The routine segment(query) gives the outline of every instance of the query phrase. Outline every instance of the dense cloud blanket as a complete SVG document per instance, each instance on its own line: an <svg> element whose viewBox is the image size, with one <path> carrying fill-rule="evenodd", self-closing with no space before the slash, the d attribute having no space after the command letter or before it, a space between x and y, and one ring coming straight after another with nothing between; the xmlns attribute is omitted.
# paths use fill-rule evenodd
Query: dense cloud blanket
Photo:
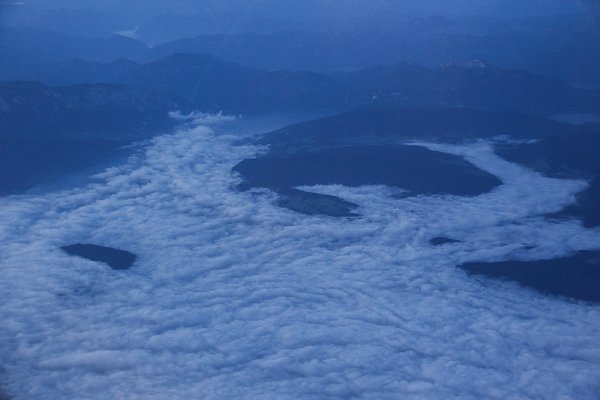
<svg viewBox="0 0 600 400"><path fill-rule="evenodd" d="M234 189L242 179L230 171L239 161L265 151L260 147L234 145L234 138L201 125L157 138L124 166L107 170L92 184L78 189L37 196L0 198L0 384L17 399L136 399L239 398L308 399L315 398L539 399L556 398L597 399L600 395L600 307L545 295L510 283L474 279L455 266L467 261L547 258L598 246L599 232L583 228L578 221L551 222L540 215L563 209L586 184L579 181L551 179L498 158L488 143L459 146L421 144L433 149L463 156L474 165L498 177L504 184L478 197L437 196L397 197L398 189L380 186L351 188L333 185L300 188L307 191L333 195L359 205L360 219L304 215L275 206L276 195L263 188L240 193ZM131 270L115 271L104 264L69 256L59 248L72 243L93 243L127 250L139 256ZM460 241L432 247L430 238L449 236Z"/></svg>

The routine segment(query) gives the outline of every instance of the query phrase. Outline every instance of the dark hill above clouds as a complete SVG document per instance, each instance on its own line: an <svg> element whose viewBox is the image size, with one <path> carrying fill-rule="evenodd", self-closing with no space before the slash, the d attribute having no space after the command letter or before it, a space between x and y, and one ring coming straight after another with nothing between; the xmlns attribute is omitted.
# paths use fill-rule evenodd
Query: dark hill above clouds
<svg viewBox="0 0 600 400"><path fill-rule="evenodd" d="M476 168L469 163L456 156L428 150L422 147L406 145L391 145L379 146L366 144L350 146L330 146L307 148L290 153L278 152L279 148L274 148L269 155L242 161L235 168L251 186L269 188L286 195L295 187L307 185L330 184L340 184L345 186L382 185L402 188L409 191L409 195L434 194L476 195L490 190L501 183L497 178Z"/></svg>
<svg viewBox="0 0 600 400"><path fill-rule="evenodd" d="M573 217L581 219L586 227L600 227L600 130L591 131L591 128L581 127L578 132L564 133L556 133L534 143L505 145L499 149L500 155L514 162L520 163L546 175L562 178L572 178L585 180L589 182L589 188L578 195L577 203L554 217Z"/></svg>
<svg viewBox="0 0 600 400"><path fill-rule="evenodd" d="M498 68L478 59L462 62L455 62L436 68L428 68L416 65L400 64L384 67L370 68L339 77L356 91L364 95L363 102L369 101L380 106L404 107L427 106L462 107L495 110L501 109L548 115L561 112L572 112L585 110L590 113L597 112L600 101L600 91L595 91L578 89L558 80L521 71Z"/></svg>
<svg viewBox="0 0 600 400"><path fill-rule="evenodd" d="M382 144L410 140L421 140L453 142L498 136L510 136L514 138L531 139L547 137L553 133L568 133L577 129L572 126L535 116L511 112L486 112L463 108L430 108L407 107L403 108L380 108L358 109L346 113L291 125L265 135L258 142L287 149L300 148L307 146L338 145L368 143Z"/></svg>
<svg viewBox="0 0 600 400"><path fill-rule="evenodd" d="M379 183L369 175L369 171L375 169L378 177L389 177L388 182L394 182L394 172L379 164L401 166L403 161L399 160L386 164L384 154L377 154L369 159L361 154L373 154L377 148L392 148L410 140L457 143L500 136L507 136L521 141L496 144L497 153L510 161L522 164L547 176L586 180L591 186L578 195L578 202L552 218L578 218L588 227L600 226L600 129L595 125L570 125L535 116L510 112L486 112L462 108L382 108L360 109L338 115L290 125L262 136L256 143L270 145L269 154L255 159L245 161L235 168L247 179L249 186L270 187L279 190L282 196L294 195L280 190L288 175L296 180L295 184L354 182L363 175L369 184ZM453 187L461 193L478 193L495 184L466 165L451 172L447 180L454 182ZM418 182L431 181L438 182L439 173L428 175L428 169L422 167L410 171L409 176L419 176ZM322 181L314 172L314 165L329 165ZM418 154L405 154L402 158L418 166ZM346 168L339 168L334 162L339 152L348 156L341 158ZM402 181L403 187L415 189L410 181ZM432 166L441 159L431 156ZM349 171L354 171L352 176L344 175Z"/></svg>
<svg viewBox="0 0 600 400"><path fill-rule="evenodd" d="M234 169L245 180L242 189L257 188L268 188L278 192L280 206L310 214L325 214L333 216L349 216L353 208L330 196L318 201L320 194L311 194L308 208L303 208L306 194L296 187L323 184L340 184L348 186L375 185L388 185L408 190L403 195L448 194L471 196L489 191L501 183L497 178L479 169L457 156L436 152L416 146L407 145L407 141L461 142L504 135L516 138L542 138L554 133L570 132L576 128L539 117L507 112L485 112L461 108L372 108L356 110L339 115L291 125L264 135L255 142L269 145L268 153L239 163Z"/></svg>
<svg viewBox="0 0 600 400"><path fill-rule="evenodd" d="M127 77L125 83L137 87L141 87L180 98L195 108L216 111L221 110L238 113L254 113L288 111L325 111L345 108L347 89L335 80L325 75L309 72L274 71L268 72L252 69L204 55L178 54L168 58L143 65L132 75Z"/></svg>

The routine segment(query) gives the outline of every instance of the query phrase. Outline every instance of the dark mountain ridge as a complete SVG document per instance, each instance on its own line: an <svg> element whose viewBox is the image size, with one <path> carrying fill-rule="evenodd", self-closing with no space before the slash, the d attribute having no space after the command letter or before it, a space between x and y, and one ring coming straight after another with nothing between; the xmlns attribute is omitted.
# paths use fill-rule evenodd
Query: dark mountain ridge
<svg viewBox="0 0 600 400"><path fill-rule="evenodd" d="M268 33L248 33L205 35L168 42L157 46L150 51L151 58L164 57L177 52L190 53L208 53L227 60L262 69L299 69L324 72L367 68L379 64L389 64L403 60L433 67L462 59L485 59L496 65L510 69L521 69L584 85L600 85L599 58L589 56L600 52L600 25L595 17L583 15L561 15L550 17L512 20L508 23L487 19L458 22L435 18L422 20L407 19L387 22L386 16L379 17L377 26L362 26L349 23L338 29L334 27L325 30L305 31L292 30Z"/></svg>
<svg viewBox="0 0 600 400"><path fill-rule="evenodd" d="M172 124L167 114L168 110L176 106L175 102L142 89L136 89L121 85L98 84L78 85L63 87L49 87L36 82L10 82L0 84L0 123L2 127L2 138L41 140L52 140L58 137L91 136L98 138L116 138L123 140L128 138L147 137L158 130L168 128Z"/></svg>
<svg viewBox="0 0 600 400"><path fill-rule="evenodd" d="M33 82L0 83L0 195L22 192L39 184L53 180L70 173L92 167L113 157L122 156L121 147L139 139L147 138L160 132L168 132L175 123L166 114L174 106L167 98L145 91L124 86L101 84L60 87L49 87Z"/></svg>
<svg viewBox="0 0 600 400"><path fill-rule="evenodd" d="M598 57L589 56L600 53L600 25L596 16L589 13L578 13L505 19L488 16L453 17L392 15L383 11L366 19L362 16L346 17L320 16L316 19L299 21L295 18L275 21L267 17L241 19L207 10L195 14L161 15L145 24L119 22L111 27L95 13L56 11L41 18L47 21L36 23L34 13L24 13L19 21L8 18L4 28L0 28L0 58L12 59L16 62L57 63L76 58L107 62L125 58L140 62L154 61L178 53L210 54L219 58L264 70L292 69L325 72L362 69L381 64L386 65L403 60L433 67L449 63L453 60L484 59L504 68L526 70L585 86L600 86L600 66ZM151 48L131 36L163 43ZM128 37L113 34L126 28ZM89 37L92 31L99 32L97 37Z"/></svg>
<svg viewBox="0 0 600 400"><path fill-rule="evenodd" d="M181 107L206 111L219 111L254 114L268 112L310 111L333 113L364 106L377 107L403 107L407 106L436 107L462 107L489 110L501 109L548 115L574 113L597 114L600 101L600 91L576 88L557 80L520 71L501 69L479 61L449 64L435 69L412 64L401 64L371 68L359 71L326 74L296 71L263 71L224 61L209 55L177 54L157 61L141 64L123 59L108 63L101 63L78 60L55 64L32 71L25 68L15 73L0 73L0 78L36 80L55 85L69 85L83 83L105 83L122 84L151 91L177 99Z"/></svg>

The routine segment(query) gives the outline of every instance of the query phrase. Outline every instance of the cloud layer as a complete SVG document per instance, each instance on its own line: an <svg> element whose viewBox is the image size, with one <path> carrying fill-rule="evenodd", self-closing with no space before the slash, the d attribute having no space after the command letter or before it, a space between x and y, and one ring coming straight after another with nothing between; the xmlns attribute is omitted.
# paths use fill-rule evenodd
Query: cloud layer
<svg viewBox="0 0 600 400"><path fill-rule="evenodd" d="M556 211L573 201L575 193L585 187L584 182L549 179L496 157L488 143L459 146L420 144L432 149L457 154L501 179L504 184L489 193L471 198L444 196L398 198L398 190L380 186L351 188L333 185L301 188L306 191L334 195L360 205L361 218L347 219L303 215L275 206L275 194L264 190L237 192L234 188L241 180L230 171L241 160L264 150L257 147L233 145L235 138L202 125L154 139L126 165L108 170L86 188L34 197L27 196L0 198L0 292L5 300L0 303L0 356L4 369L0 380L15 398L77 399L254 398L391 398L464 399L597 398L600 394L599 307L544 296L509 283L472 279L454 266L464 261L549 257L598 246L599 232L585 229L576 221L550 222L539 215ZM130 271L114 271L102 264L67 256L59 248L77 241L125 249L140 256ZM450 236L463 242L434 248L428 241L434 236Z"/></svg>

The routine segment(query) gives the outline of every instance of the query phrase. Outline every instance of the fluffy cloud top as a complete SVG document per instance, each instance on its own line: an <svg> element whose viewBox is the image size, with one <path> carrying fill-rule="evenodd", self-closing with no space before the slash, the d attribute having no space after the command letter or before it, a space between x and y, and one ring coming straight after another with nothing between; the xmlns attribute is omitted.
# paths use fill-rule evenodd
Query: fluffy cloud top
<svg viewBox="0 0 600 400"><path fill-rule="evenodd" d="M236 192L239 179L230 169L241 160L262 151L259 147L234 145L235 138L201 125L155 139L126 165L106 170L95 183L80 189L44 195L0 198L0 319L1 381L16 399L36 398L55 399L276 398L406 398L449 399L563 398L596 399L600 393L600 355L597 332L600 325L599 307L550 297L507 283L472 279L454 266L465 261L549 257L598 246L599 232L585 229L576 221L550 222L539 215L556 211L574 201L574 194L585 187L584 182L550 179L498 158L488 143L459 146L425 144L428 148L458 154L504 181L502 186L477 197L434 196L397 199L397 190L381 186L350 188L333 185L301 189L334 195L360 205L361 218L349 219L303 215L274 206L275 194L265 191ZM79 241L126 249L140 256L132 270L115 272L103 264L67 256L59 247ZM427 241L442 234L463 242L435 247Z"/></svg>

